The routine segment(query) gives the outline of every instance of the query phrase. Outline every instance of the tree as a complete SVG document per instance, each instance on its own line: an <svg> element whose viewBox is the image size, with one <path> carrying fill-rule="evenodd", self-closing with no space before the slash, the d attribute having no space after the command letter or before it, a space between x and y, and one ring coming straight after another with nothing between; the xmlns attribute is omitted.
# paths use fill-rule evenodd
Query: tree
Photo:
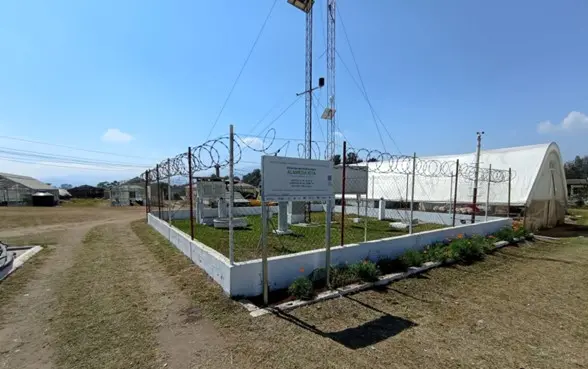
<svg viewBox="0 0 588 369"><path fill-rule="evenodd" d="M60 190L61 189L67 190L72 188L74 187L70 184L61 184L60 186Z"/></svg>
<svg viewBox="0 0 588 369"><path fill-rule="evenodd" d="M106 181L102 181L104 182L99 182L96 186L96 187L105 189L111 187L111 186L110 182Z"/></svg>
<svg viewBox="0 0 588 369"><path fill-rule="evenodd" d="M332 157L333 165L340 165L341 163L341 155L337 154Z"/></svg>
<svg viewBox="0 0 588 369"><path fill-rule="evenodd" d="M370 158L366 161L369 162L378 162L378 159L376 158Z"/></svg>
<svg viewBox="0 0 588 369"><path fill-rule="evenodd" d="M364 161L360 159L356 153L352 152L351 152L347 154L346 163L347 164L355 164L363 162Z"/></svg>
<svg viewBox="0 0 588 369"><path fill-rule="evenodd" d="M251 185L257 187L260 185L261 181L261 170L259 169L254 169L253 171L243 176L243 182Z"/></svg>
<svg viewBox="0 0 588 369"><path fill-rule="evenodd" d="M576 155L575 159L567 162L564 165L565 174L567 179L584 179L588 178L588 156L581 157Z"/></svg>

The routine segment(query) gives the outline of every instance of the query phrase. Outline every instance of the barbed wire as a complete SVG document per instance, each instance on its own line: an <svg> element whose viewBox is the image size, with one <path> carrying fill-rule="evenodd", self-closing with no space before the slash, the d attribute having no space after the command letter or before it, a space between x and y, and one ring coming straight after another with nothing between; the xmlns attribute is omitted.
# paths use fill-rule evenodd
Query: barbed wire
<svg viewBox="0 0 588 369"><path fill-rule="evenodd" d="M382 151L352 147L347 152L347 156L355 159L354 165L367 165L369 172L412 175L413 165L413 157L406 155L397 155ZM229 157L230 137L226 135L207 141L200 145L191 148L192 174L215 168L223 169L229 166ZM235 134L233 143L234 153L234 166L241 162L244 151L248 150L263 155L286 156L291 142L287 140L281 145L276 145L276 130L271 128L262 136L244 136ZM154 168L142 174L142 178L151 182L156 181L159 172L159 181L174 176L190 176L188 158L188 153L184 152L173 157L162 161ZM457 169L456 161L422 158L416 157L415 175L422 177L448 177L455 176ZM490 181L495 183L508 182L509 178L509 171L504 169L479 167L478 180L484 182ZM460 163L458 177L461 180L475 181L476 165L465 163ZM312 156L318 158L322 153L327 151L326 146L323 151L319 142L312 141ZM297 146L297 153L300 158L305 158L305 145L300 142ZM516 176L516 171L511 171L511 179Z"/></svg>

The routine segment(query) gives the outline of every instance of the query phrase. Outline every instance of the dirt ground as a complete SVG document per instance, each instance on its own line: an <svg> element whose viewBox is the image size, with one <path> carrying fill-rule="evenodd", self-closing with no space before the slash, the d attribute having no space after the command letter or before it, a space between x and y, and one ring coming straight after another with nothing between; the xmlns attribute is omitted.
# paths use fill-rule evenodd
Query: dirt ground
<svg viewBox="0 0 588 369"><path fill-rule="evenodd" d="M424 275L395 283L387 287L321 303L287 313L251 318L241 306L222 295L219 287L141 220L144 216L142 208L75 208L66 209L9 209L9 213L0 212L0 217L14 226L8 227L0 221L0 240L21 243L41 243L47 246L45 251L0 285L0 368L347 368L588 368L588 240L577 238L530 243L520 247L509 247L474 265L435 269Z"/></svg>

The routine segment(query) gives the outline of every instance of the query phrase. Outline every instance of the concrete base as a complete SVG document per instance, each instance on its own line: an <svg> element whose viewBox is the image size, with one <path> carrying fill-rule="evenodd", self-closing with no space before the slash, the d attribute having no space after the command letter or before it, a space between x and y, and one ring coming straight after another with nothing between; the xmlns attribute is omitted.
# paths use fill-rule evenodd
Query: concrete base
<svg viewBox="0 0 588 369"><path fill-rule="evenodd" d="M289 235L294 233L290 230L281 230L277 229L279 230L274 230L273 233L279 236L284 235Z"/></svg>
<svg viewBox="0 0 588 369"><path fill-rule="evenodd" d="M287 222L291 225L305 222L305 202L289 202L287 209Z"/></svg>
<svg viewBox="0 0 588 369"><path fill-rule="evenodd" d="M299 223L295 224L292 224L292 226L299 227L317 227L322 226L321 224L317 223Z"/></svg>

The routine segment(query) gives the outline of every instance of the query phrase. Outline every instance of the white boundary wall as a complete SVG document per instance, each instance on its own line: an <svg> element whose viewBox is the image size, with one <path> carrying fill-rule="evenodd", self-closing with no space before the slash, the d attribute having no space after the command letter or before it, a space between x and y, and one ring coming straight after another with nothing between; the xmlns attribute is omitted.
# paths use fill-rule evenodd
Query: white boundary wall
<svg viewBox="0 0 588 369"><path fill-rule="evenodd" d="M230 287L230 268L229 259L215 250L196 240L191 240L190 237L183 232L152 215L148 213L148 224L168 240L186 256L202 269L213 279L218 283L227 294L231 294Z"/></svg>
<svg viewBox="0 0 588 369"><path fill-rule="evenodd" d="M196 240L192 241L188 235L154 216L148 213L148 223L197 265L204 270L219 284L226 293L232 296L254 296L262 293L262 266L261 259L235 263L231 266L227 257ZM462 225L450 228L429 231L408 235L334 247L331 252L332 264L353 263L366 259L376 261L381 257L396 258L409 249L420 250L427 245L449 238L455 238L459 234L471 235L478 234L486 235L493 233L506 226L511 226L512 222L508 217L481 223ZM325 267L325 249L320 249L288 255L268 258L269 280L270 290L286 288L298 277L307 275L315 269Z"/></svg>

